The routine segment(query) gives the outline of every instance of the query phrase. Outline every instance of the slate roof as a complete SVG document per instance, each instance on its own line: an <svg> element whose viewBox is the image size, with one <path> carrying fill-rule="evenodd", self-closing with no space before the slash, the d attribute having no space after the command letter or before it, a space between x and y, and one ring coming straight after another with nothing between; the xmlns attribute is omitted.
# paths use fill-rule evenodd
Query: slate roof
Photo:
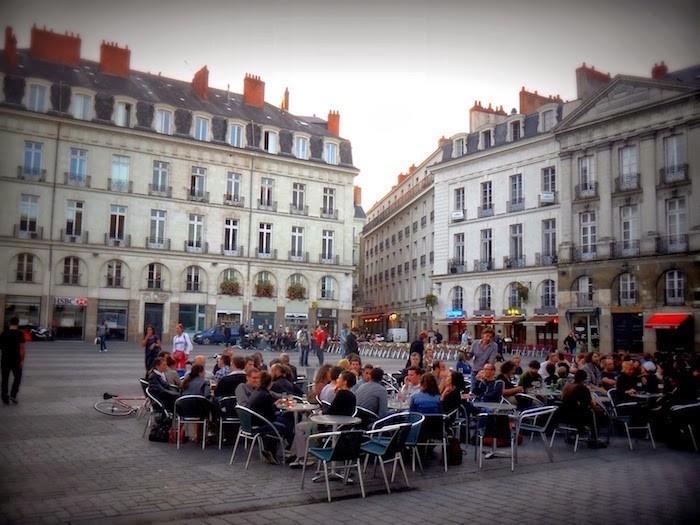
<svg viewBox="0 0 700 525"><path fill-rule="evenodd" d="M700 64L698 65L690 66L690 67L676 71L670 72L664 78L670 80L675 80L683 82L700 82Z"/></svg>
<svg viewBox="0 0 700 525"><path fill-rule="evenodd" d="M362 207L362 206L355 205L354 208L354 218L361 219L366 219L366 215Z"/></svg>

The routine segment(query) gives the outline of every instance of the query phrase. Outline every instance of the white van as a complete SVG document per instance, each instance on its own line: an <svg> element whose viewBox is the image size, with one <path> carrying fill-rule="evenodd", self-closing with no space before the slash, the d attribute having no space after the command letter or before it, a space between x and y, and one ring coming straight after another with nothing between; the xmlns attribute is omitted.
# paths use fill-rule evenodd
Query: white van
<svg viewBox="0 0 700 525"><path fill-rule="evenodd" d="M396 342L407 342L408 338L407 329L405 328L390 328L387 332L387 341Z"/></svg>

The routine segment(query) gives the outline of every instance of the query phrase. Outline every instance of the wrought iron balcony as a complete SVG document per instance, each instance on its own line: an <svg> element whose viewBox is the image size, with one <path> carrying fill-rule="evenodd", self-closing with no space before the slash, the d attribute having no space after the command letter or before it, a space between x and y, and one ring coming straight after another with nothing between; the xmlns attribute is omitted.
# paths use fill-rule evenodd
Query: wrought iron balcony
<svg viewBox="0 0 700 525"><path fill-rule="evenodd" d="M263 201L259 198L257 201L257 208L260 210L268 211L272 211L276 212L277 210L277 201Z"/></svg>
<svg viewBox="0 0 700 525"><path fill-rule="evenodd" d="M148 184L148 191L149 195L156 196L161 196L169 198L173 197L172 196L172 186L156 186L152 184Z"/></svg>
<svg viewBox="0 0 700 525"><path fill-rule="evenodd" d="M184 251L190 253L203 253L205 254L209 252L208 247L208 242L200 240L184 240Z"/></svg>
<svg viewBox="0 0 700 525"><path fill-rule="evenodd" d="M542 254L538 252L535 255L535 262L536 266L545 266L556 265L558 261L557 255L551 254Z"/></svg>
<svg viewBox="0 0 700 525"><path fill-rule="evenodd" d="M256 257L259 259L273 259L273 260L277 259L277 249L274 249L265 251L258 247Z"/></svg>
<svg viewBox="0 0 700 525"><path fill-rule="evenodd" d="M65 243L86 244L89 242L89 233L86 231L82 231L79 233L67 233L62 228L60 231L60 237Z"/></svg>
<svg viewBox="0 0 700 525"><path fill-rule="evenodd" d="M635 173L621 176L615 178L615 193L623 193L641 191L640 182L640 174Z"/></svg>
<svg viewBox="0 0 700 525"><path fill-rule="evenodd" d="M525 200L521 197L522 198L507 201L506 209L507 208L507 213L524 210L525 206Z"/></svg>
<svg viewBox="0 0 700 525"><path fill-rule="evenodd" d="M309 259L309 252L303 252L293 251L289 250L288 253L288 260L296 262L303 262L308 263Z"/></svg>
<svg viewBox="0 0 700 525"><path fill-rule="evenodd" d="M171 238L156 238L146 237L144 246L149 249L166 250L171 250Z"/></svg>
<svg viewBox="0 0 700 525"><path fill-rule="evenodd" d="M613 252L614 256L618 257L622 257L637 256L640 254L640 242L637 238L636 240L619 241L613 242Z"/></svg>
<svg viewBox="0 0 700 525"><path fill-rule="evenodd" d="M689 182L688 164L680 164L673 166L667 166L660 169L660 185L675 185Z"/></svg>
<svg viewBox="0 0 700 525"><path fill-rule="evenodd" d="M522 268L526 266L526 255L521 255L519 256L505 256L503 259L503 263L504 267L509 269L514 268Z"/></svg>
<svg viewBox="0 0 700 525"><path fill-rule="evenodd" d="M322 264L338 265L339 263L339 255L337 255L319 254L319 263Z"/></svg>
<svg viewBox="0 0 700 525"><path fill-rule="evenodd" d="M586 184L579 184L575 186L574 200L581 200L594 199L598 198L598 182L594 182Z"/></svg>
<svg viewBox="0 0 700 525"><path fill-rule="evenodd" d="M292 203L290 203L290 209L289 213L295 215L297 215L308 216L308 212L309 208L308 205L297 206Z"/></svg>
<svg viewBox="0 0 700 525"><path fill-rule="evenodd" d="M224 194L223 203L226 205L238 207L244 207L245 198L243 196L226 193Z"/></svg>
<svg viewBox="0 0 700 525"><path fill-rule="evenodd" d="M473 262L473 271L478 272L489 271L495 269L494 259L475 259Z"/></svg>
<svg viewBox="0 0 700 525"><path fill-rule="evenodd" d="M68 172L64 172L64 184L72 186L91 188L91 177L90 175Z"/></svg>
<svg viewBox="0 0 700 525"><path fill-rule="evenodd" d="M37 240L43 240L43 227L37 227L35 223L33 226L27 225L15 224L13 228L13 235L15 238Z"/></svg>
<svg viewBox="0 0 700 525"><path fill-rule="evenodd" d="M490 204L486 206L481 206L477 208L477 215L479 218L493 216L494 214L494 209L492 204Z"/></svg>
<svg viewBox="0 0 700 525"><path fill-rule="evenodd" d="M220 251L222 255L238 257L242 257L244 253L244 245L236 246L230 246L228 248L225 244L221 244Z"/></svg>
<svg viewBox="0 0 700 525"><path fill-rule="evenodd" d="M187 194L187 200L195 202L201 202L208 203L210 198L210 193L208 192L190 189Z"/></svg>
<svg viewBox="0 0 700 525"><path fill-rule="evenodd" d="M133 180L124 181L120 181L109 178L107 180L107 188L111 191L115 192L128 193L133 193Z"/></svg>
<svg viewBox="0 0 700 525"><path fill-rule="evenodd" d="M17 178L23 180L28 180L38 182L44 182L46 174L46 169L37 168L37 167L22 166L18 166L17 173Z"/></svg>
<svg viewBox="0 0 700 525"><path fill-rule="evenodd" d="M131 247L131 234L120 237L113 237L108 233L104 233L104 242L105 246L114 247Z"/></svg>
<svg viewBox="0 0 700 525"><path fill-rule="evenodd" d="M686 234L663 236L657 238L657 247L656 251L661 254L680 253L687 252L689 248L688 237L687 233Z"/></svg>

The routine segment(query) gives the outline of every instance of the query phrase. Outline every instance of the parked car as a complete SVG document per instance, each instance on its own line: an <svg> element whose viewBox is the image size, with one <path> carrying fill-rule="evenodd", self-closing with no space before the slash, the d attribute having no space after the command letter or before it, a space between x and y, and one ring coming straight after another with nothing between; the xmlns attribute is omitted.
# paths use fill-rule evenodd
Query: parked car
<svg viewBox="0 0 700 525"><path fill-rule="evenodd" d="M206 345L213 344L227 344L225 343L235 344L238 339L238 332L235 328L231 330L231 334L228 342L224 333L224 326L220 325L196 333L192 338L194 343Z"/></svg>

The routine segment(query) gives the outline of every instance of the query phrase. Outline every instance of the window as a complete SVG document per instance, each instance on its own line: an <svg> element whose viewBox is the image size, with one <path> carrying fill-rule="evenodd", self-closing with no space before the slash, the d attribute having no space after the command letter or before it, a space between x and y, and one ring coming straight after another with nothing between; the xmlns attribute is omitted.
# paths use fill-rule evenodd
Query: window
<svg viewBox="0 0 700 525"><path fill-rule="evenodd" d="M28 92L27 109L37 112L46 112L47 89L45 86L37 84L30 84Z"/></svg>
<svg viewBox="0 0 700 525"><path fill-rule="evenodd" d="M260 223L259 228L258 253L264 255L271 255L272 253L271 242L272 224L268 223Z"/></svg>
<svg viewBox="0 0 700 525"><path fill-rule="evenodd" d="M464 187L459 188L454 188L454 211L463 211L465 208L465 191Z"/></svg>
<svg viewBox="0 0 700 525"><path fill-rule="evenodd" d="M39 196L22 194L20 204L20 220L19 231L25 233L37 233L38 209Z"/></svg>
<svg viewBox="0 0 700 525"><path fill-rule="evenodd" d="M222 281L234 281L240 283L241 279L239 273L234 269L229 268L229 269L224 270L222 274Z"/></svg>
<svg viewBox="0 0 700 525"><path fill-rule="evenodd" d="M89 120L91 117L91 112L90 108L91 98L89 95L81 94L73 94L71 101L71 111L74 118L84 120Z"/></svg>
<svg viewBox="0 0 700 525"><path fill-rule="evenodd" d="M159 133L170 135L172 134L172 122L173 120L171 111L163 109L157 109L155 116L155 130Z"/></svg>
<svg viewBox="0 0 700 525"><path fill-rule="evenodd" d="M556 116L554 110L546 110L541 113L542 121L542 132L546 132L552 129L556 122Z"/></svg>
<svg viewBox="0 0 700 525"><path fill-rule="evenodd" d="M63 285L79 285L80 281L80 260L76 257L67 257L64 259L63 278Z"/></svg>
<svg viewBox="0 0 700 525"><path fill-rule="evenodd" d="M631 273L624 273L618 278L619 290L619 302L620 306L632 305L636 303L637 291L636 278Z"/></svg>
<svg viewBox="0 0 700 525"><path fill-rule="evenodd" d="M162 289L164 284L162 278L162 265L158 263L152 263L148 265L147 276L147 289Z"/></svg>
<svg viewBox="0 0 700 525"><path fill-rule="evenodd" d="M510 185L511 205L522 204L524 199L523 198L523 193L522 174L515 174L510 176Z"/></svg>
<svg viewBox="0 0 700 525"><path fill-rule="evenodd" d="M226 218L224 226L224 248L223 248L225 252L236 252L238 249L238 229L239 221L231 218Z"/></svg>
<svg viewBox="0 0 700 525"><path fill-rule="evenodd" d="M333 277L329 276L324 276L321 280L321 299L325 299L332 300L334 297L334 281Z"/></svg>
<svg viewBox="0 0 700 525"><path fill-rule="evenodd" d="M229 172L227 175L225 200L231 200L229 201L239 202L241 199L241 174L237 173Z"/></svg>
<svg viewBox="0 0 700 525"><path fill-rule="evenodd" d="M274 182L272 178L263 177L261 180L260 199L260 205L269 207L273 206L273 184Z"/></svg>
<svg viewBox="0 0 700 525"><path fill-rule="evenodd" d="M196 116L194 120L194 138L198 140L205 141L209 141L209 127L210 123L209 119L200 116Z"/></svg>
<svg viewBox="0 0 700 525"><path fill-rule="evenodd" d="M194 214L189 214L188 233L188 237L187 244L189 248L200 249L203 247L203 225L204 219L202 215Z"/></svg>
<svg viewBox="0 0 700 525"><path fill-rule="evenodd" d="M679 197L666 200L667 232L669 250L673 251L684 250L687 244L686 236L687 230L686 197Z"/></svg>
<svg viewBox="0 0 700 525"><path fill-rule="evenodd" d="M293 183L292 194L292 207L297 210L303 210L304 208L305 185L300 183Z"/></svg>
<svg viewBox="0 0 700 525"><path fill-rule="evenodd" d="M459 233L454 235L454 263L458 265L464 265L465 249L465 233Z"/></svg>
<svg viewBox="0 0 700 525"><path fill-rule="evenodd" d="M582 255L584 258L594 256L596 252L597 234L596 216L595 212L584 212L580 214L580 242Z"/></svg>
<svg viewBox="0 0 700 525"><path fill-rule="evenodd" d="M491 289L490 285L486 284L482 284L479 288L479 310L486 311L491 310Z"/></svg>
<svg viewBox="0 0 700 525"><path fill-rule="evenodd" d="M638 212L637 205L620 206L620 232L622 252L623 256L629 254L637 245L639 236L638 227Z"/></svg>
<svg viewBox="0 0 700 525"><path fill-rule="evenodd" d="M481 182L481 201L483 210L491 210L493 205L492 202L492 181Z"/></svg>
<svg viewBox="0 0 700 525"><path fill-rule="evenodd" d="M464 153L464 138L458 138L460 139L455 139L453 142L453 150L452 154L453 158L460 157L465 154Z"/></svg>
<svg viewBox="0 0 700 525"><path fill-rule="evenodd" d="M229 130L229 144L235 147L242 148L243 146L243 138L244 128L239 124L231 124Z"/></svg>
<svg viewBox="0 0 700 525"><path fill-rule="evenodd" d="M480 231L480 260L482 264L482 269L486 269L490 269L491 262L492 258L492 231L489 227L489 229L484 229ZM487 266L484 268L483 265Z"/></svg>
<svg viewBox="0 0 700 525"><path fill-rule="evenodd" d="M110 261L107 266L106 285L108 287L122 287L122 263L119 261Z"/></svg>
<svg viewBox="0 0 700 525"><path fill-rule="evenodd" d="M628 146L619 149L619 169L621 180L623 186L636 185L636 183L639 171L638 164L638 151L636 146Z"/></svg>
<svg viewBox="0 0 700 525"><path fill-rule="evenodd" d="M81 236L82 234L83 213L84 207L84 202L82 201L68 200L66 207L66 215L65 234L68 236Z"/></svg>
<svg viewBox="0 0 700 525"><path fill-rule="evenodd" d="M161 161L153 161L152 191L160 193L166 193L168 184L169 174L169 163Z"/></svg>
<svg viewBox="0 0 700 525"><path fill-rule="evenodd" d="M682 135L672 135L664 138L664 159L666 171L669 173L681 172L680 168L686 163L685 157L685 151L683 137Z"/></svg>
<svg viewBox="0 0 700 525"><path fill-rule="evenodd" d="M129 157L120 155L112 155L112 166L111 189L112 191L127 192L129 188L129 164L130 160Z"/></svg>
<svg viewBox="0 0 700 525"><path fill-rule="evenodd" d="M324 187L323 191L322 206L322 213L325 214L330 215L334 214L335 210L335 189L328 187Z"/></svg>
<svg viewBox="0 0 700 525"><path fill-rule="evenodd" d="M579 182L581 191L589 191L594 190L594 183L593 164L591 156L580 157L578 161L579 173Z"/></svg>
<svg viewBox="0 0 700 525"><path fill-rule="evenodd" d="M451 294L452 298L452 310L463 311L463 288L460 286L455 286L452 290Z"/></svg>
<svg viewBox="0 0 700 525"><path fill-rule="evenodd" d="M542 173L542 188L543 192L557 192L556 178L555 167L553 166L543 168Z"/></svg>
<svg viewBox="0 0 700 525"><path fill-rule="evenodd" d="M76 183L83 184L85 183L87 175L87 150L75 148L71 148L69 178Z"/></svg>
<svg viewBox="0 0 700 525"><path fill-rule="evenodd" d="M522 223L510 225L510 250L511 264L512 264L518 267L524 266L523 241L523 227Z"/></svg>
<svg viewBox="0 0 700 525"><path fill-rule="evenodd" d="M191 171L190 192L190 197L201 198L205 197L206 168L193 166Z"/></svg>
<svg viewBox="0 0 700 525"><path fill-rule="evenodd" d="M338 165L338 145L334 143L330 142L324 142L324 160L329 164Z"/></svg>
<svg viewBox="0 0 700 525"><path fill-rule="evenodd" d="M186 271L186 291L191 292L200 292L201 283L200 268L196 266L189 266Z"/></svg>
<svg viewBox="0 0 700 525"><path fill-rule="evenodd" d="M592 279L588 276L582 276L577 279L576 283L578 298L578 306L589 306L593 304L594 296L594 288Z"/></svg>
<svg viewBox="0 0 700 525"><path fill-rule="evenodd" d="M491 138L491 130L486 130L481 133L482 145L482 149L485 149L490 148L492 143Z"/></svg>
<svg viewBox="0 0 700 525"><path fill-rule="evenodd" d="M516 120L511 123L511 141L515 141L520 139L521 135L521 126L520 121Z"/></svg>
<svg viewBox="0 0 700 525"><path fill-rule="evenodd" d="M556 308L556 285L554 280L549 279L544 281L542 287L542 291L541 304L543 308Z"/></svg>
<svg viewBox="0 0 700 525"><path fill-rule="evenodd" d="M115 124L119 126L126 127L130 127L132 105L128 103L124 102L117 102L115 110Z"/></svg>
<svg viewBox="0 0 700 525"><path fill-rule="evenodd" d="M24 165L22 171L24 175L28 175L34 177L41 176L43 151L43 143L31 141L25 141L24 158Z"/></svg>
<svg viewBox="0 0 700 525"><path fill-rule="evenodd" d="M299 136L295 136L294 149L294 153L297 158L302 159L309 159L309 140L307 137Z"/></svg>
<svg viewBox="0 0 700 525"><path fill-rule="evenodd" d="M123 240L125 231L125 223L127 208L123 206L115 205L111 205L110 209L111 211L110 216L109 239L116 240Z"/></svg>
<svg viewBox="0 0 700 525"><path fill-rule="evenodd" d="M508 288L508 308L518 308L518 309L522 308L522 300L517 283L511 283Z"/></svg>
<svg viewBox="0 0 700 525"><path fill-rule="evenodd" d="M293 257L303 257L304 243L304 231L303 227L293 226L291 230L291 250L290 255Z"/></svg>
<svg viewBox="0 0 700 525"><path fill-rule="evenodd" d="M542 221L542 253L544 257L548 258L548 260L542 262L545 264L550 264L554 262L552 259L556 256L557 251L556 230L556 219L546 219Z"/></svg>
<svg viewBox="0 0 700 525"><path fill-rule="evenodd" d="M163 245L165 241L164 234L165 236L166 211L164 210L152 209L150 217L150 231L149 244Z"/></svg>
<svg viewBox="0 0 700 525"><path fill-rule="evenodd" d="M26 253L18 254L17 260L16 275L16 281L21 282L33 282L34 256Z"/></svg>
<svg viewBox="0 0 700 525"><path fill-rule="evenodd" d="M323 230L322 237L322 253L321 255L323 260L329 260L333 259L333 248L334 232L330 230Z"/></svg>
<svg viewBox="0 0 700 525"><path fill-rule="evenodd" d="M268 130L264 132L263 137L263 149L269 153L274 154L278 154L278 136L277 132Z"/></svg>
<svg viewBox="0 0 700 525"><path fill-rule="evenodd" d="M683 304L685 301L685 275L681 272L677 270L673 270L666 272L665 287L666 303L672 305Z"/></svg>

